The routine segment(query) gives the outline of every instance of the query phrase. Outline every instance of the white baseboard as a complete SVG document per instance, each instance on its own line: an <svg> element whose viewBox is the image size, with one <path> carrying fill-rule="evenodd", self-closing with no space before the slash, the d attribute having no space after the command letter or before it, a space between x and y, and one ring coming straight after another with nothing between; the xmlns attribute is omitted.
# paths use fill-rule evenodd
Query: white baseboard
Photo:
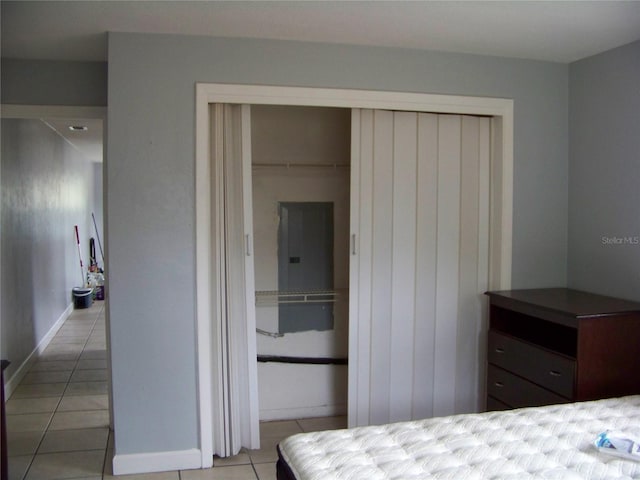
<svg viewBox="0 0 640 480"><path fill-rule="evenodd" d="M73 303L70 303L58 319L36 347L22 363L10 378L5 383L5 398L9 399L14 391L36 361L38 357L47 347L58 331L71 314L74 308Z"/></svg>
<svg viewBox="0 0 640 480"><path fill-rule="evenodd" d="M200 469L202 460L200 449L190 449L190 450L148 453L115 455L113 459L113 474L117 475L147 473L191 469Z"/></svg>
<svg viewBox="0 0 640 480"><path fill-rule="evenodd" d="M290 408L278 409L270 409L260 410L260 421L286 420L291 419L308 418L334 416L343 415L347 414L347 407L344 403L337 405L329 405L309 407Z"/></svg>

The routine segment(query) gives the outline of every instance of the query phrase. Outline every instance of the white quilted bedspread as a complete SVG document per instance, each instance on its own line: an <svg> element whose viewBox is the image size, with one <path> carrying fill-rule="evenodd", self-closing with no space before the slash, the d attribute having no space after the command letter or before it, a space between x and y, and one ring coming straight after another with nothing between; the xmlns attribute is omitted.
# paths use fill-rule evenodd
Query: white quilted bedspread
<svg viewBox="0 0 640 480"><path fill-rule="evenodd" d="M411 480L415 479L498 480L547 479L588 480L640 479L640 463L601 453L592 445L596 435L607 429L640 429L640 395L589 402L477 414L471 414L341 430L300 434L287 438L280 444L281 454L299 480Z"/></svg>

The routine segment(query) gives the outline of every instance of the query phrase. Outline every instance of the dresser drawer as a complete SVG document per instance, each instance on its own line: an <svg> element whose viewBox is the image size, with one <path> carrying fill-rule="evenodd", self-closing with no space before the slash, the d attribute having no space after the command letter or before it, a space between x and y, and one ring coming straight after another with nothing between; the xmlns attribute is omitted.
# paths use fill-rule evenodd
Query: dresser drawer
<svg viewBox="0 0 640 480"><path fill-rule="evenodd" d="M563 397L497 367L488 365L487 390L488 395L502 403L515 408L563 403L567 403L570 401Z"/></svg>
<svg viewBox="0 0 640 480"><path fill-rule="evenodd" d="M488 345L488 359L489 363L499 366L569 399L573 398L576 362L571 359L509 336L490 331Z"/></svg>
<svg viewBox="0 0 640 480"><path fill-rule="evenodd" d="M490 396L487 397L486 411L499 411L508 410L512 408L512 407Z"/></svg>

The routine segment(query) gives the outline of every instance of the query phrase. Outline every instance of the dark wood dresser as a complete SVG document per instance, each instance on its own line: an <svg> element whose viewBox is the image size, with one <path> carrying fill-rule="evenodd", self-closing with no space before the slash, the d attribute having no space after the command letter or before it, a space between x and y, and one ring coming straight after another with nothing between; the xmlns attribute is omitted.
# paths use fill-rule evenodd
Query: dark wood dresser
<svg viewBox="0 0 640 480"><path fill-rule="evenodd" d="M640 393L640 303L563 288L486 292L490 299L490 310L487 363L487 410L495 410L597 399Z"/></svg>

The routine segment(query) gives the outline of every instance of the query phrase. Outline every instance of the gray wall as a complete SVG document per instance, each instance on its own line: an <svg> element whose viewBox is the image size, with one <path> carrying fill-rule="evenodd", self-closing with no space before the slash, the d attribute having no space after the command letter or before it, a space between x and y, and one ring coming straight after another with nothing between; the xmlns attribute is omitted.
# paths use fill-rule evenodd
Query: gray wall
<svg viewBox="0 0 640 480"><path fill-rule="evenodd" d="M3 58L1 63L2 79L1 100L3 104L48 105L83 106L107 106L107 64L103 62L79 62L9 59Z"/></svg>
<svg viewBox="0 0 640 480"><path fill-rule="evenodd" d="M89 222L91 208L101 209L101 204L93 204L91 192L93 185L93 167L83 156L40 120L2 119L1 196L1 314L0 318L1 338L1 356L10 360L12 364L6 372L8 379L33 351L72 302L71 288L82 283L73 226L78 224L83 250L83 261L88 264L88 239L93 229Z"/></svg>
<svg viewBox="0 0 640 480"><path fill-rule="evenodd" d="M640 41L570 64L570 154L568 280L571 287L640 301Z"/></svg>
<svg viewBox="0 0 640 480"><path fill-rule="evenodd" d="M514 98L515 102L515 142L513 287L564 285L566 281L568 138L568 66L560 64L424 51L257 40L115 33L109 35L108 157L106 164L108 191L108 225L112 370L117 454L178 450L198 447L195 316L194 103L196 82L216 82L354 88Z"/></svg>

